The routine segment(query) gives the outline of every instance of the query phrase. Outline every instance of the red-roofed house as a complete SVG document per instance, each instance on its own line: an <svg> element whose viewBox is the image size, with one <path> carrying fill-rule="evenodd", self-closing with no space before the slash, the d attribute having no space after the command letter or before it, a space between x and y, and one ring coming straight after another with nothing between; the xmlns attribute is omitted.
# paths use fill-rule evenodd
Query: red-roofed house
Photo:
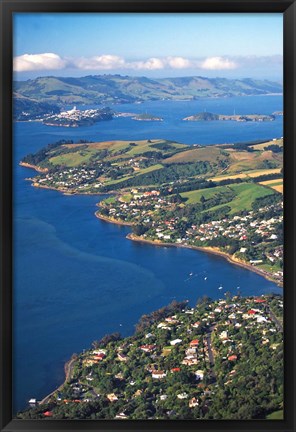
<svg viewBox="0 0 296 432"><path fill-rule="evenodd" d="M50 411L46 411L46 413L45 411L43 415L46 417L52 417L53 413Z"/></svg>
<svg viewBox="0 0 296 432"><path fill-rule="evenodd" d="M228 357L229 362L230 361L233 361L237 360L237 356L236 355L232 355Z"/></svg>
<svg viewBox="0 0 296 432"><path fill-rule="evenodd" d="M107 356L103 353L98 354L94 355L94 359L101 360L102 360Z"/></svg>
<svg viewBox="0 0 296 432"><path fill-rule="evenodd" d="M250 315L252 315L256 314L256 311L252 310L251 308L247 313Z"/></svg>
<svg viewBox="0 0 296 432"><path fill-rule="evenodd" d="M199 343L199 340L197 339L195 339L191 341L190 344L191 347L197 347Z"/></svg>
<svg viewBox="0 0 296 432"><path fill-rule="evenodd" d="M179 372L180 372L181 369L178 367L174 367L176 368L172 368L171 371L172 373Z"/></svg>

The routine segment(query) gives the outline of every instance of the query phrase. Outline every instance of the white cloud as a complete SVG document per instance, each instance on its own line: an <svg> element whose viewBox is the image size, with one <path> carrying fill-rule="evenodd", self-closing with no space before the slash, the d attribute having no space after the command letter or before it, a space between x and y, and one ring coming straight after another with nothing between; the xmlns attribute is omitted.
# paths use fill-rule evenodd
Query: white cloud
<svg viewBox="0 0 296 432"><path fill-rule="evenodd" d="M167 64L173 69L184 69L188 68L192 66L192 62L189 60L185 58L181 57L168 57L167 60Z"/></svg>
<svg viewBox="0 0 296 432"><path fill-rule="evenodd" d="M67 65L67 61L63 59L58 55L53 53L43 53L41 54L26 54L19 56L15 57L13 64L14 71L19 72L39 70L53 70L64 69Z"/></svg>
<svg viewBox="0 0 296 432"><path fill-rule="evenodd" d="M282 65L283 57L279 55L269 56L245 56L227 57L215 56L211 57L190 59L179 56L155 57L144 59L127 60L120 56L108 54L103 54L96 56L89 57L63 58L54 53L42 53L38 54L26 54L18 56L14 58L14 72L20 72L46 70L51 70L72 69L96 71L112 70L116 71L125 70L137 71L174 70L179 70L183 69L216 71L250 68L275 68Z"/></svg>
<svg viewBox="0 0 296 432"><path fill-rule="evenodd" d="M100 56L96 56L88 58L79 58L72 61L72 63L76 68L84 70L110 70L120 68L125 68L125 60L121 57L113 55L102 55Z"/></svg>
<svg viewBox="0 0 296 432"><path fill-rule="evenodd" d="M126 64L126 68L130 69L143 70L156 70L163 69L165 66L165 61L159 58L154 58L154 57L148 59L144 61L140 61L132 62Z"/></svg>
<svg viewBox="0 0 296 432"><path fill-rule="evenodd" d="M225 70L236 69L238 66L235 62L226 58L220 57L208 57L200 64L200 68L210 70Z"/></svg>
<svg viewBox="0 0 296 432"><path fill-rule="evenodd" d="M148 59L144 61L138 61L134 62L126 63L126 68L130 69L145 70L157 70L166 68L175 69L183 69L188 68L193 65L188 59L181 57L171 57L157 58L153 57Z"/></svg>

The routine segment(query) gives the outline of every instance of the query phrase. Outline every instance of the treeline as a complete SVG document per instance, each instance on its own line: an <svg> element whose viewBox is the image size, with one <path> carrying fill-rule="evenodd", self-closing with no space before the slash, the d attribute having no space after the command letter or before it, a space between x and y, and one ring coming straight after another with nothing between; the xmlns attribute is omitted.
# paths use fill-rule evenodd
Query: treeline
<svg viewBox="0 0 296 432"><path fill-rule="evenodd" d="M193 225L198 225L209 222L213 220L223 219L228 215L231 210L231 207L227 205L223 205L217 209L200 212L200 206L198 203L193 205L184 207L173 212L167 214L167 218L174 217L180 218L177 224L177 230L180 235L183 236L186 234L186 230L190 228L192 224ZM187 220L181 219L183 217ZM185 212L182 212L184 208Z"/></svg>
<svg viewBox="0 0 296 432"><path fill-rule="evenodd" d="M64 144L73 144L73 140L61 140L54 143L49 144L45 147L38 151L37 153L33 154L29 154L23 158L23 162L34 165L38 165L46 160L48 152L49 152L55 149Z"/></svg>
<svg viewBox="0 0 296 432"><path fill-rule="evenodd" d="M271 145L270 145L266 147L264 147L264 150L270 150L274 153L282 153L283 151L283 147L282 147L278 145L273 144Z"/></svg>
<svg viewBox="0 0 296 432"><path fill-rule="evenodd" d="M282 194L278 192L275 192L274 194L259 198L256 198L254 202L252 204L252 209L256 211L263 207L275 205L281 202L282 200Z"/></svg>
<svg viewBox="0 0 296 432"><path fill-rule="evenodd" d="M274 173L272 174L266 174L255 177L249 178L243 178L239 177L234 179L228 178L218 181L209 180L201 179L194 179L187 181L184 183L179 183L175 185L169 186L171 187L166 186L162 189L163 195L167 195L181 193L191 191L217 187L218 186L222 186L241 183L246 182L259 182L267 180L279 179L283 178L283 173Z"/></svg>
<svg viewBox="0 0 296 432"><path fill-rule="evenodd" d="M262 140L257 140L245 142L238 142L231 145L232 150L233 149L240 150L252 151L256 151L250 146L258 145L256 144L262 144L271 141L271 139L266 139Z"/></svg>
<svg viewBox="0 0 296 432"><path fill-rule="evenodd" d="M209 180L201 179L194 179L186 181L186 183L180 183L176 185L169 186L166 186L162 189L163 195L167 195L185 192L202 189L211 188L217 186L217 183L213 181Z"/></svg>
<svg viewBox="0 0 296 432"><path fill-rule="evenodd" d="M171 315L181 311L187 306L188 302L189 301L186 301L178 302L174 300L167 306L165 306L149 314L144 314L136 325L136 333L140 333L143 332L149 328L153 324Z"/></svg>
<svg viewBox="0 0 296 432"><path fill-rule="evenodd" d="M101 192L107 192L111 190L119 189L137 186L143 186L155 184L162 184L176 181L183 178L190 177L201 174L205 174L211 170L210 162L201 162L178 164L173 164L157 170L147 173L138 175L132 178L123 181L116 184L106 185L101 188Z"/></svg>
<svg viewBox="0 0 296 432"><path fill-rule="evenodd" d="M82 144L90 143L94 141L89 140L81 139L76 142L76 143L72 140L67 140L63 139L53 143L51 143L34 154L31 153L23 157L22 161L34 165L38 165L42 162L47 162L48 153L54 150L56 151L50 156L57 156L62 154L73 153L87 149L87 146ZM61 146L66 144L76 144L75 147L69 148L63 147Z"/></svg>

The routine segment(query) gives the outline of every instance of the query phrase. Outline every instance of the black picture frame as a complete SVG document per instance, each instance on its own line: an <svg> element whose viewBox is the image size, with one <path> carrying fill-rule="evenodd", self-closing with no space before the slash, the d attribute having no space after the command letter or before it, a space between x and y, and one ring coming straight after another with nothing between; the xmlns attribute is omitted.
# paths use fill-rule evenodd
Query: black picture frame
<svg viewBox="0 0 296 432"><path fill-rule="evenodd" d="M296 239L295 234L295 178L296 174L295 139L295 108L296 94L295 90L296 12L295 0L197 0L193 1L157 0L144 1L114 0L61 1L57 0L46 1L1 0L1 162L1 295L0 299L1 311L1 340L0 357L1 361L0 420L0 431L38 431L47 430L62 431L66 430L77 431L95 430L102 431L137 431L141 430L152 431L232 431L280 431L291 432L296 430L295 411L295 370L294 366L296 345L295 336L295 271L296 267L295 252ZM237 12L242 13L259 12L266 13L281 12L284 16L284 133L285 140L284 161L285 178L284 185L284 231L285 239L284 258L285 262L284 281L285 293L284 322L285 381L284 420L216 421L136 421L61 421L17 420L12 418L12 330L13 326L12 307L12 271L13 253L12 246L13 234L12 223L13 211L12 188L12 72L12 17L14 12L105 12L149 12L162 13L171 12L175 13L186 12Z"/></svg>

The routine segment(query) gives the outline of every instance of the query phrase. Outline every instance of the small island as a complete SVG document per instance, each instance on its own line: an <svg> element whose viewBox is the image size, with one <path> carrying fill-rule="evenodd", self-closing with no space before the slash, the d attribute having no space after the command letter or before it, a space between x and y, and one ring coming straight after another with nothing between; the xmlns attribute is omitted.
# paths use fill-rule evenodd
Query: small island
<svg viewBox="0 0 296 432"><path fill-rule="evenodd" d="M275 121L275 115L248 114L240 115L230 115L216 114L208 112L202 112L197 114L183 118L184 121L229 121L244 122L248 122L253 121L251 122Z"/></svg>
<svg viewBox="0 0 296 432"><path fill-rule="evenodd" d="M140 121L163 121L163 118L149 114L145 113L141 114L138 114L132 117L133 120Z"/></svg>

